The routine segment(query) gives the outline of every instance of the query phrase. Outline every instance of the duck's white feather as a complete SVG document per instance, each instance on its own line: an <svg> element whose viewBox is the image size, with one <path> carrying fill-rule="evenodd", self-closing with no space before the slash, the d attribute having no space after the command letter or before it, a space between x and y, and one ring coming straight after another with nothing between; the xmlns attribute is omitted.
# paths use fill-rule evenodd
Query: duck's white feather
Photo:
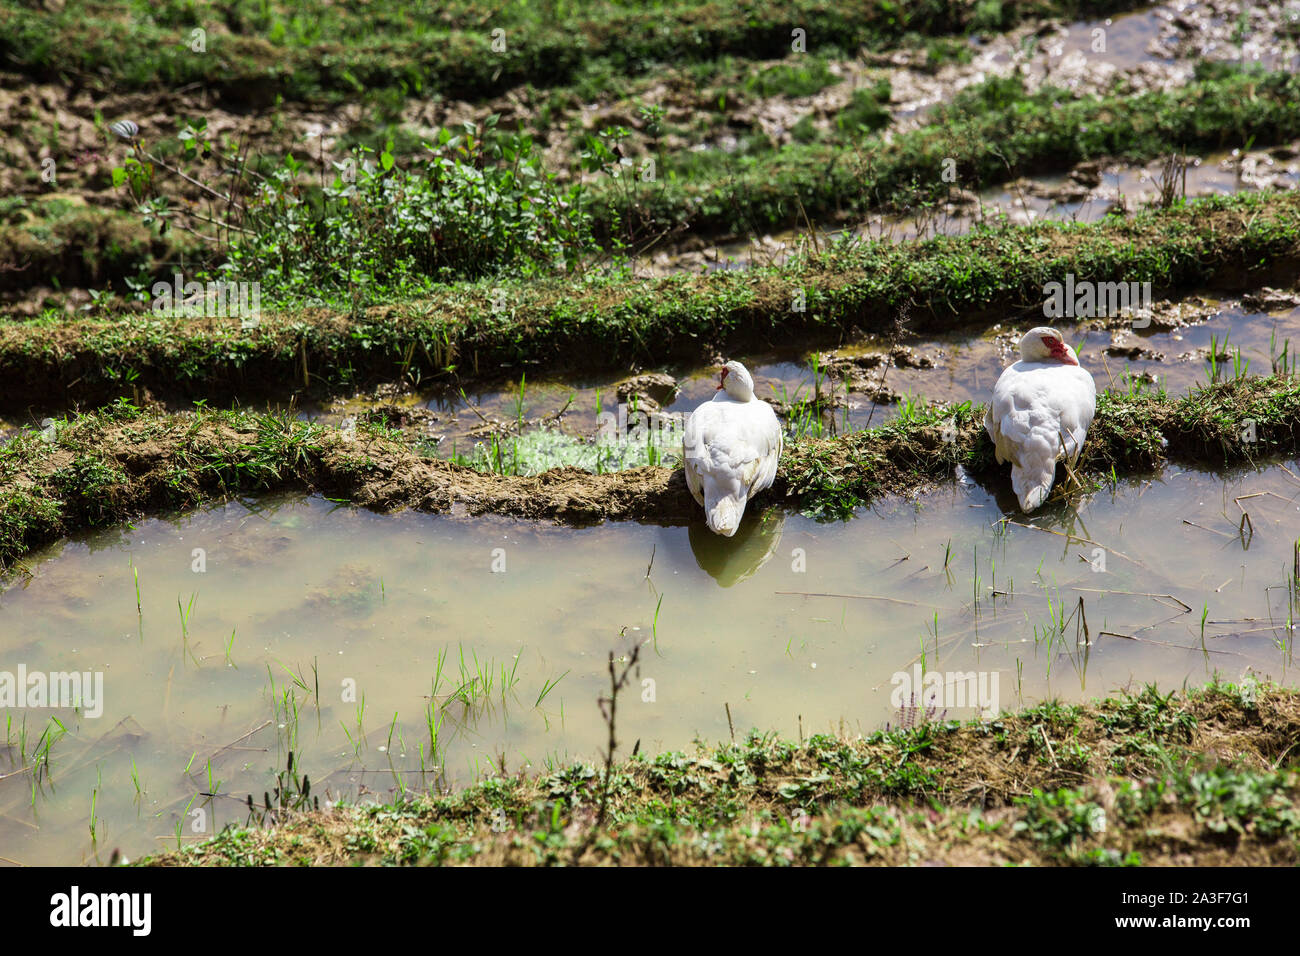
<svg viewBox="0 0 1300 956"><path fill-rule="evenodd" d="M1056 461L1066 457L1072 467L1077 460L1095 413L1096 389L1092 375L1080 367L1059 362L1030 362L1021 360L1006 368L996 383L984 425L994 445L998 463L1011 461L1012 486L1025 513L1032 512L1046 500L1054 482Z"/></svg>
<svg viewBox="0 0 1300 956"><path fill-rule="evenodd" d="M775 477L782 446L781 426L771 406L762 400L738 401L720 390L713 400L703 403L690 415L684 430L684 469L688 486L693 496L705 509L708 527L715 533L729 537L735 533L750 497L771 486Z"/></svg>

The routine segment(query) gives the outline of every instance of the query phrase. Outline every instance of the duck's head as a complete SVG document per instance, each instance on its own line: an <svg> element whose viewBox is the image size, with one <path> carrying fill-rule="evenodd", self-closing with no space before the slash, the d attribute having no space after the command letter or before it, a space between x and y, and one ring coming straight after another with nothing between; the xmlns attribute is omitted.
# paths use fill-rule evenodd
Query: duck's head
<svg viewBox="0 0 1300 956"><path fill-rule="evenodd" d="M1063 364L1079 366L1079 362L1073 348L1066 344L1061 332L1049 327L1037 327L1025 333L1019 344L1021 358L1027 362L1058 362Z"/></svg>
<svg viewBox="0 0 1300 956"><path fill-rule="evenodd" d="M723 390L731 397L739 401L748 401L754 398L754 383L750 374L743 364L737 361L730 361L721 367L719 374L719 380L716 390Z"/></svg>

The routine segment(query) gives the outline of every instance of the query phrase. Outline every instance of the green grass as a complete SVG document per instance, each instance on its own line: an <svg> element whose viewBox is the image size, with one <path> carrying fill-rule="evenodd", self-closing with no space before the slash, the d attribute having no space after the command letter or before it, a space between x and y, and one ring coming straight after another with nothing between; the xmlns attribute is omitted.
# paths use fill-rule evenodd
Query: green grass
<svg viewBox="0 0 1300 956"><path fill-rule="evenodd" d="M780 63L764 67L750 76L744 84L745 90L761 97L783 96L794 97L809 96L836 82L838 78L829 70L824 58L810 57L806 63Z"/></svg>
<svg viewBox="0 0 1300 956"><path fill-rule="evenodd" d="M399 124L355 138L372 141L382 169L361 176L346 200L339 182L324 188L298 159L253 155L248 161L271 185L258 202L221 204L237 228L233 233L188 216L191 185L140 155L118 170L141 214L15 197L0 208L0 254L26 266L0 275L0 283L17 288L43 284L111 288L146 299L151 280L183 265L188 273L225 264L233 278L261 282L263 298L299 303L321 299L344 306L418 296L452 278L563 266L571 271L593 260L593 238L617 248L688 231L696 236L750 235L884 209L934 210L952 188L974 189L1104 156L1143 162L1178 150L1195 152L1242 144L1266 145L1300 137L1300 77L1206 65L1185 89L1101 98L1048 88L1027 94L1018 78L990 79L935 110L926 126L884 140L874 134L887 122L888 80L860 88L826 131L817 131L807 116L794 128L796 143L776 148L757 130L741 134L736 150L680 150L662 155L658 133L633 150L633 173L646 158L656 160L655 182L599 175L591 186L555 183L556 170L542 169L529 137L487 127L483 142L436 145L437 164ZM745 97L780 88L796 94L828 75L824 59L809 57L734 76ZM583 133L567 153L567 173L627 170L611 151L627 130ZM186 168L204 137L200 120L198 137L150 142L148 150ZM725 122L726 110L696 108L697 122ZM182 226L221 242L202 242L179 227L160 234L161 225ZM642 108L643 133L660 120ZM708 130L679 130L689 141ZM551 134L539 113L537 133Z"/></svg>
<svg viewBox="0 0 1300 956"><path fill-rule="evenodd" d="M636 757L615 766L610 782L610 823L592 832L592 807L600 800L601 780L596 768L579 762L553 768L537 778L493 777L451 795L422 797L377 807L343 807L329 814L295 815L268 832L232 825L207 844L186 847L142 862L147 864L274 865L318 863L545 865L580 863L734 865L914 864L932 859L1047 865L1166 865L1191 858L1199 863L1294 864L1300 845L1298 758L1288 747L1300 722L1300 695L1271 685L1256 688L1248 699L1237 686L1217 683L1181 695L1161 695L1153 688L1076 706L1051 701L986 722L932 721L851 738L816 735L798 743L755 731L736 743ZM1171 728L1128 729L1156 698L1178 716ZM1068 766L1045 758L1052 755L1081 754Z"/></svg>
<svg viewBox="0 0 1300 956"><path fill-rule="evenodd" d="M146 388L159 397L202 397L214 402L265 395L341 393L370 383L404 377L427 386L486 378L497 368L592 370L700 359L704 343L724 343L729 350L794 341L806 347L855 333L887 331L902 317L914 327L979 329L1022 309L1041 308L1044 284L1070 272L1097 281L1152 281L1159 296L1199 287L1245 288L1294 271L1300 258L1300 195L1244 194L1196 201L1118 221L1001 226L917 243L864 242L840 247L781 266L648 280L595 274L584 279L489 280L452 284L423 299L373 309L350 318L325 310L269 311L256 328L242 328L239 320L203 322L128 312L70 319L52 315L28 322L0 323L0 376L6 384L0 403L11 409L43 404L99 403ZM792 295L803 290L807 309L791 312Z"/></svg>
<svg viewBox="0 0 1300 956"><path fill-rule="evenodd" d="M680 427L647 430L645 441L591 440L575 437L557 429L542 427L530 428L519 434L494 435L464 453L456 451L450 459L456 463L480 471L503 475L536 475L553 468L572 467L597 474L647 466L675 466L680 464L682 435Z"/></svg>
<svg viewBox="0 0 1300 956"><path fill-rule="evenodd" d="M794 0L777 8L751 2L666 0L645 4L601 0L501 4L494 10L468 0L439 4L302 5L291 0L193 0L159 3L136 0L75 5L52 12L12 0L0 3L0 56L27 77L50 80L71 76L121 90L151 90L200 83L232 102L269 104L276 99L338 98L376 90L477 100L522 84L581 85L588 76L608 72L634 75L653 71L659 64L710 61L732 54L758 60L781 58L791 51L791 28L805 29L809 53L854 52L861 46L880 50L916 37L964 35L971 30L1002 30L1033 16L1096 16L1134 7L1132 0L1020 0L974 5L956 0L920 0L904 5L882 0ZM194 28L206 28L206 53L192 51ZM495 29L504 30L504 50L493 48Z"/></svg>
<svg viewBox="0 0 1300 956"><path fill-rule="evenodd" d="M1202 67L1199 79L1180 89L1111 97L1082 96L1048 86L1029 94L1018 77L992 79L961 92L949 103L936 108L923 127L884 140L863 135L879 128L887 119L879 104L888 91L860 90L838 118L830 135L820 139L807 129L795 138L814 141L729 156L716 154L714 164L703 168L694 153L682 173L674 169L675 157L662 157L659 182L607 186L595 209L597 232L636 240L684 227L696 235L753 235L844 215L860 215L875 209L906 209L938 202L953 188L977 190L1021 176L1066 169L1082 161L1107 157L1142 163L1176 151L1198 152L1246 144L1269 145L1300 137L1300 77L1290 73L1261 73L1211 65ZM947 164L955 164L955 180L942 176Z"/></svg>

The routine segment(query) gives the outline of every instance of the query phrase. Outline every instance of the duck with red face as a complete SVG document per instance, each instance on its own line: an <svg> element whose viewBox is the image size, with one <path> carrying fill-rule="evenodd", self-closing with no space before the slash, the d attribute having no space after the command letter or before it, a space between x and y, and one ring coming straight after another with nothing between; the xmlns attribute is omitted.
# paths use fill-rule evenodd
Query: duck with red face
<svg viewBox="0 0 1300 956"><path fill-rule="evenodd" d="M1072 348L1065 343L1060 333L1052 329L1037 329L1028 334L1037 334L1038 339L1047 350L1049 359L1068 364L1078 366L1079 362ZM1025 350L1023 340L1021 347L1022 357L1025 357Z"/></svg>
<svg viewBox="0 0 1300 956"><path fill-rule="evenodd" d="M998 463L1011 462L1012 486L1024 512L1029 513L1041 506L1052 490L1057 460L1066 459L1072 468L1078 458L1095 414L1096 388L1092 375L1081 367L1074 349L1067 344L1058 330L1040 326L1027 332L1020 341L1020 360L1004 370L995 385L985 420L985 428L994 445Z"/></svg>

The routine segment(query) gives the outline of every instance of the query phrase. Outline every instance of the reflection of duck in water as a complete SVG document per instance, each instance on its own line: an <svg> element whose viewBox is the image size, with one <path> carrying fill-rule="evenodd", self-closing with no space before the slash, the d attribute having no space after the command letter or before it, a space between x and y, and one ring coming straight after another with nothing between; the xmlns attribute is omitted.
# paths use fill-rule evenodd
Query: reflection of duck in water
<svg viewBox="0 0 1300 956"><path fill-rule="evenodd" d="M720 537L698 522L692 523L688 530L690 546L698 565L723 587L729 587L752 576L777 552L786 515L780 508L770 508L764 514L747 514L732 537Z"/></svg>

